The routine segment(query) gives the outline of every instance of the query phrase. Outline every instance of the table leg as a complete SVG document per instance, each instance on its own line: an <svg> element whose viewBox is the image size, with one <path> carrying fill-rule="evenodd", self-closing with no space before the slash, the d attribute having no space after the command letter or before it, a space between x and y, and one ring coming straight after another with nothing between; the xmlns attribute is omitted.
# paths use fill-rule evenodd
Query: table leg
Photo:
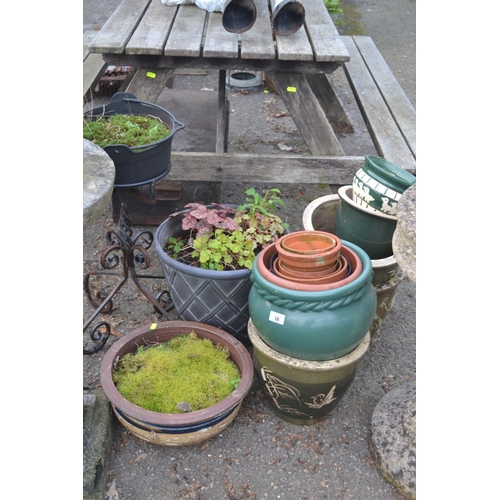
<svg viewBox="0 0 500 500"><path fill-rule="evenodd" d="M216 132L216 153L223 153L227 152L228 142L229 108L226 87L226 70L219 70L218 99L217 127Z"/></svg>
<svg viewBox="0 0 500 500"><path fill-rule="evenodd" d="M174 73L175 69L169 68L161 68L148 70L147 68L138 68L126 90L128 92L132 93L140 100L155 103L161 93L165 89L168 80Z"/></svg>
<svg viewBox="0 0 500 500"><path fill-rule="evenodd" d="M316 92L312 89L307 77L302 73L265 73L277 90L298 129L313 155L320 156L346 156L337 138L323 106L323 98L318 99L319 89L325 82L313 81Z"/></svg>
<svg viewBox="0 0 500 500"><path fill-rule="evenodd" d="M330 123L336 133L354 133L354 129L347 115L330 82L324 73L309 73L305 75L312 90L323 108Z"/></svg>

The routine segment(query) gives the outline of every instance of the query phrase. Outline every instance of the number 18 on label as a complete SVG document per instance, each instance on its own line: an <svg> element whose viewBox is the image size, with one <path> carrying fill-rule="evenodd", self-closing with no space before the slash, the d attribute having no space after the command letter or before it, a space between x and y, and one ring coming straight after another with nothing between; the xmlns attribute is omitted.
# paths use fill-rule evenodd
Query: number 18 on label
<svg viewBox="0 0 500 500"><path fill-rule="evenodd" d="M285 320L285 315L272 311L270 312L269 321L282 325L283 325Z"/></svg>

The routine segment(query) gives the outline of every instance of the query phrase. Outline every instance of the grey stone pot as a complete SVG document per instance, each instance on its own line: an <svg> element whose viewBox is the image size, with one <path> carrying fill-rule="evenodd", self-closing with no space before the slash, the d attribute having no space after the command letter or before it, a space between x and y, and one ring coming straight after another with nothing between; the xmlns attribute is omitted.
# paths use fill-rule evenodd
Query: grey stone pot
<svg viewBox="0 0 500 500"><path fill-rule="evenodd" d="M185 210L168 218L158 227L154 237L154 244L169 290L174 307L179 317L186 321L193 321L215 326L231 334L247 347L251 345L248 335L247 328L249 319L248 298L251 286L250 277L251 273L250 269L230 271L216 271L203 269L191 266L178 261L169 256L164 250L165 244L170 236L178 237L189 233L182 229L182 218Z"/></svg>

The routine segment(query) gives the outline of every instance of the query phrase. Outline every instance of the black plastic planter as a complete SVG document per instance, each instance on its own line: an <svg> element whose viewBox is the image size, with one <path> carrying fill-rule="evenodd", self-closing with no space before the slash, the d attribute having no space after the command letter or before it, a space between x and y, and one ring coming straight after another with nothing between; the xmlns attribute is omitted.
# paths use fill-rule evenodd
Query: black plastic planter
<svg viewBox="0 0 500 500"><path fill-rule="evenodd" d="M93 120L103 117L109 117L116 114L129 114L141 116L153 115L163 121L170 130L169 136L159 141L143 146L130 147L120 144L107 146L103 148L113 161L116 169L114 187L127 187L138 186L155 182L167 175L171 167L171 143L176 132L186 126L180 122L167 110L155 104L139 100L131 93L116 93L107 105L95 108L85 114Z"/></svg>

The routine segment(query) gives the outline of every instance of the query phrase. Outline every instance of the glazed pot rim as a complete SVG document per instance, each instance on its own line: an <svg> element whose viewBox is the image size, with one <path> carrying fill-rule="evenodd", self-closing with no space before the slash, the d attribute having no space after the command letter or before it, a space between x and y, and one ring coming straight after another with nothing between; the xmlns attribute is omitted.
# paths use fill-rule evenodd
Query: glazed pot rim
<svg viewBox="0 0 500 500"><path fill-rule="evenodd" d="M349 206L360 212L364 213L369 216L376 219L381 220L393 221L397 222L397 217L386 214L380 211L372 211L365 208L355 203L352 199L352 185L346 185L338 188L338 193L342 203L343 202L347 203Z"/></svg>
<svg viewBox="0 0 500 500"><path fill-rule="evenodd" d="M364 172L372 177L383 185L388 187L396 191L400 194L412 185L416 183L416 177L412 174L391 162L383 158L372 155L367 155L365 158L365 164L362 169ZM368 172L364 169L367 161L374 170L373 172ZM389 174L391 179L383 179L381 169L384 169L384 174Z"/></svg>
<svg viewBox="0 0 500 500"><path fill-rule="evenodd" d="M277 362L283 365L296 369L320 371L329 371L333 369L346 367L360 360L367 351L370 345L371 337L370 331L368 331L357 346L349 353L341 357L324 361L314 361L296 358L289 356L277 351L264 342L260 336L256 327L250 318L248 325L248 334L254 348L273 358Z"/></svg>
<svg viewBox="0 0 500 500"><path fill-rule="evenodd" d="M138 420L161 426L175 426L192 425L210 420L224 412L230 410L242 402L252 386L254 374L253 364L250 354L240 341L230 334L217 327L201 323L188 321L170 321L158 323L155 329L146 326L129 333L117 340L106 353L101 363L100 376L102 389L110 402L126 415ZM241 374L241 380L236 389L225 398L212 406L201 410L177 414L167 414L144 409L130 402L119 393L113 381L112 376L117 357L133 351L144 340L151 340L160 333L166 330L173 333L171 337L193 331L203 338L208 338L225 346L230 350L231 358L238 368Z"/></svg>
<svg viewBox="0 0 500 500"><path fill-rule="evenodd" d="M329 285L320 285L321 289L312 291L306 290L298 284L290 283L298 286L293 288L288 288L279 285L267 280L260 272L258 268L258 264L264 257L263 253L267 251L272 251L272 244L267 247L258 255L253 264L252 274L250 278L253 281L257 281L260 286L273 294L278 293L283 297L292 300L311 302L315 302L325 300L330 300L332 297L339 298L346 296L357 291L369 281L371 283L373 271L372 272L371 261L367 253L358 246L345 240L341 240L343 246L355 254L361 263L361 273L351 281L346 284L339 282ZM346 278L349 279L353 274Z"/></svg>
<svg viewBox="0 0 500 500"><path fill-rule="evenodd" d="M196 267L176 260L166 253L163 249L167 239L165 236L169 225L174 220L181 217L191 209L187 209L176 213L175 215L169 217L159 225L155 232L154 237L155 250L160 260L170 267L186 274L200 278L219 280L239 280L250 276L252 269L228 270L212 270ZM235 209L236 205L224 204L220 205Z"/></svg>

